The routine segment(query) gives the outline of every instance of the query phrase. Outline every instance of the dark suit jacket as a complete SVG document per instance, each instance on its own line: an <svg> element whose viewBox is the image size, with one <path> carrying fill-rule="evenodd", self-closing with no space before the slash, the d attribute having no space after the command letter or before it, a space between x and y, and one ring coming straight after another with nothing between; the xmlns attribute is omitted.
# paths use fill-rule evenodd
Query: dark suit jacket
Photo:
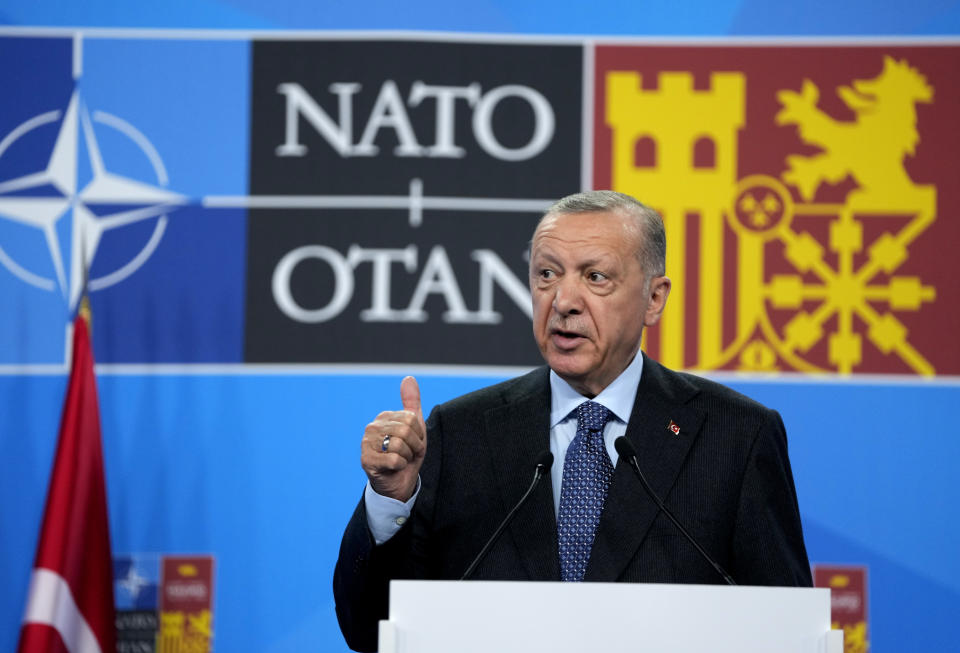
<svg viewBox="0 0 960 653"><path fill-rule="evenodd" d="M777 413L719 384L692 375L675 373L647 357L626 434L637 451L639 464L651 485L686 528L740 585L811 585L811 579L783 425ZM427 422L428 447L421 473L421 489L409 521L389 542L376 547L369 532L362 499L345 532L333 579L339 623L349 646L358 650L377 650L377 620L387 618L388 581L395 578L458 579L530 483L538 453L549 449L550 388L546 366L521 377L480 390L435 407ZM723 582L646 495L625 459L616 466L584 581L715 583ZM551 581L560 580L556 519L550 480L546 477L475 572L474 579L525 579ZM681 429L677 435L668 428L672 420Z"/></svg>

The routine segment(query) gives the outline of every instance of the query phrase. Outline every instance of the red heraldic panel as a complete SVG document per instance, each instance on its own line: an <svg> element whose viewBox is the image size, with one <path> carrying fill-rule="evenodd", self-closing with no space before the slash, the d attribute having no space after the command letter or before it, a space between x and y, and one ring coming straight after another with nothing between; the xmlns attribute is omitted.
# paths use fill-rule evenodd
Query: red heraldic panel
<svg viewBox="0 0 960 653"><path fill-rule="evenodd" d="M954 81L960 65L960 48L953 46L681 46L598 46L595 59L594 143L594 187L629 192L662 212L667 230L667 274L675 281L662 325L647 332L646 350L672 368L935 375L960 373L960 350L953 344L960 327L960 287L952 280L957 266L946 244L960 242L960 187L954 182L960 165L960 89Z"/></svg>

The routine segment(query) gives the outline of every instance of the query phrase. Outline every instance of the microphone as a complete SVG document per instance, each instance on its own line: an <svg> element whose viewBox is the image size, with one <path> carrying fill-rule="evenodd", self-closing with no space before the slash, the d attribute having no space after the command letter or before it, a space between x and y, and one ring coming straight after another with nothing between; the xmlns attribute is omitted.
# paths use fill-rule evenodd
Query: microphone
<svg viewBox="0 0 960 653"><path fill-rule="evenodd" d="M615 448L620 456L627 460L639 479L645 491L658 507L670 520L681 533L724 580L727 584L732 586L737 584L729 575L702 547L687 531L667 508L646 480L639 466L634 448L625 436L620 436L614 442Z"/></svg>
<svg viewBox="0 0 960 653"><path fill-rule="evenodd" d="M472 575L476 568L483 559L521 507L526 501L552 464L555 456L548 450L544 450L537 456L534 476L530 485L515 506L507 515L496 530L464 573L460 580L466 580Z"/></svg>

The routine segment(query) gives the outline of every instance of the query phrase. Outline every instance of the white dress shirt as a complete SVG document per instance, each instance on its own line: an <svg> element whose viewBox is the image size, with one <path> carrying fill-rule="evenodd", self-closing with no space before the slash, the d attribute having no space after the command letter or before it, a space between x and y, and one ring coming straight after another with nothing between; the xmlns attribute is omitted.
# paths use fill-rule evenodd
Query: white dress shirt
<svg viewBox="0 0 960 653"><path fill-rule="evenodd" d="M554 457L551 473L555 514L559 508L564 460L567 449L576 435L577 423L575 408L588 399L574 390L570 385L551 370L549 374L551 394L550 425L550 450ZM618 456L613 442L625 433L633 407L642 372L643 356L639 351L631 363L615 380L592 399L610 410L614 417L607 422L603 431L605 445L612 464L616 466ZM406 503L377 494L368 481L364 494L364 499L369 529L377 545L387 542L402 526L408 518L420 489L419 479L416 491Z"/></svg>

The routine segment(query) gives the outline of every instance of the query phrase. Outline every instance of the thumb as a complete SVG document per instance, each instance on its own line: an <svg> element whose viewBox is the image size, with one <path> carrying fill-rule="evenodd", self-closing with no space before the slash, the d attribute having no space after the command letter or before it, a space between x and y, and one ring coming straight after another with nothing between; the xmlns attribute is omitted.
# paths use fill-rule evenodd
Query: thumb
<svg viewBox="0 0 960 653"><path fill-rule="evenodd" d="M422 413L419 387L415 378L411 376L407 376L402 380L400 391L403 408L412 412L422 419Z"/></svg>

